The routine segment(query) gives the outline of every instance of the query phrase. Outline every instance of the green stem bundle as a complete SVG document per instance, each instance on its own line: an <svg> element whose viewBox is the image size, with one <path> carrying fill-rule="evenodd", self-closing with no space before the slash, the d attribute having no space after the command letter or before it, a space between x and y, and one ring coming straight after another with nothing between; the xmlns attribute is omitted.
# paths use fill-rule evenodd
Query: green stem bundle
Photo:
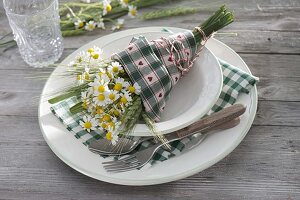
<svg viewBox="0 0 300 200"><path fill-rule="evenodd" d="M217 11L203 23L199 25L199 26L205 34L207 38L208 37L215 32L219 30L228 25L234 21L234 17L232 12L228 11L226 7L225 6L221 6L218 11ZM193 33L198 44L200 44L203 39L203 35L196 29L195 30L194 28Z"/></svg>

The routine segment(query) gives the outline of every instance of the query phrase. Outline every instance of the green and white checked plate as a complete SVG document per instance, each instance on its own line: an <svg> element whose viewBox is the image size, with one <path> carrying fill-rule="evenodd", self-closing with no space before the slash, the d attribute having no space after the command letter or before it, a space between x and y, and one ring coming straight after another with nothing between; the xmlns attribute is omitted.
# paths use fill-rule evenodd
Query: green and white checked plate
<svg viewBox="0 0 300 200"><path fill-rule="evenodd" d="M56 117L52 114L45 94L49 94L61 80L57 77L51 76L45 86L41 99L39 110L39 118L40 126L46 141L55 154L67 164L78 171L91 177L104 181L118 184L129 185L147 185L163 183L183 178L194 174L216 163L230 153L241 141L248 131L253 121L256 112L257 102L257 94L256 87L252 88L249 94L244 94L238 98L238 102L247 105L247 110L241 119L241 123L236 127L232 129L219 132L207 138L200 146L168 160L154 165L149 168L144 168L138 171L134 171L117 174L111 174L106 172L101 165L103 159L95 154L91 153L84 145L65 129L65 126L58 121ZM250 72L247 66L239 56L231 49L222 43L214 39L210 39L206 46L210 50L218 57L249 73ZM163 27L150 27L124 31L116 33L98 39L87 45L106 45L121 38L131 36L138 34L160 33ZM68 63L75 55L71 54L63 63ZM183 31L183 29L175 28L167 28L175 32ZM61 66L56 69L56 72L63 71L64 67ZM116 52L121 49L111 49Z"/></svg>

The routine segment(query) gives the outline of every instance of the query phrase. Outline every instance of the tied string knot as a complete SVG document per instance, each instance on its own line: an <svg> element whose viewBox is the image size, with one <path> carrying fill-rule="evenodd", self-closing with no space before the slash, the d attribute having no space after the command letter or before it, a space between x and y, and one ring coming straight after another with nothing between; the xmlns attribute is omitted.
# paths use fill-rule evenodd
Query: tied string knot
<svg viewBox="0 0 300 200"><path fill-rule="evenodd" d="M199 57L200 53L204 46L207 41L213 34L207 37L203 30L199 27L195 27L196 30L201 34L202 38L200 45L199 44L200 48L197 48L195 55L190 55L186 53L187 48L184 46L183 42L176 38L172 39L170 39L163 37L159 38L162 40L166 43L167 48L161 43L157 41L153 40L151 41L162 47L167 51L174 65L177 67L181 74L181 76L185 75L192 67L197 57Z"/></svg>

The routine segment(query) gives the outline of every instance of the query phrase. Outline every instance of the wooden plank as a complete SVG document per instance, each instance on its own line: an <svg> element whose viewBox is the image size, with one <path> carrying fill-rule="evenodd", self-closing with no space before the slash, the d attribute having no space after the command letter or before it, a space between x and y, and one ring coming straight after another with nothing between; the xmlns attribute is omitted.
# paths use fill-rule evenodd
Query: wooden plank
<svg viewBox="0 0 300 200"><path fill-rule="evenodd" d="M225 3L232 10L234 10L236 21L231 27L231 29L262 30L275 30L279 31L283 30L298 31L300 30L300 25L298 19L299 6L299 1L291 1L285 2L281 5L276 1L271 0L267 1L260 0L255 3L248 1L241 1L236 0ZM188 28L192 28L200 22L204 20L222 5L219 2L193 1L172 1L172 7L184 6L204 8L200 12L192 15L173 17L163 19L146 21L142 21L137 18L135 19L130 19L125 17L128 22L130 22L125 25L129 28L133 28L140 27L141 22L145 26L164 26L167 24L173 24L179 27ZM171 3L167 3L140 10L140 14L146 12L163 8L169 8ZM6 25L4 26L0 35L9 30ZM7 24L7 20L1 19L0 25ZM1 18L4 18L3 14Z"/></svg>
<svg viewBox="0 0 300 200"><path fill-rule="evenodd" d="M257 113L254 123L256 125L267 125L286 126L300 126L300 102L296 102L274 101L259 101Z"/></svg>
<svg viewBox="0 0 300 200"><path fill-rule="evenodd" d="M300 69L299 65L300 61L300 56L298 55L283 55L279 54L275 55L263 54L246 54L240 53L239 55L242 57L250 69L253 74L261 78L265 77L268 78L272 78L276 79L278 77L292 77L299 78L300 76Z"/></svg>
<svg viewBox="0 0 300 200"><path fill-rule="evenodd" d="M270 100L289 101L300 101L300 81L299 77L295 78L281 78L275 77L277 78L270 76L272 77L264 78L265 77L260 78L260 80L258 84L258 90L259 100Z"/></svg>
<svg viewBox="0 0 300 200"><path fill-rule="evenodd" d="M254 126L239 147L223 160L207 170L185 179L162 185L146 187L134 187L118 186L91 179L73 170L58 159L51 151L43 140L38 128L33 122L34 118L10 116L12 117L0 117L1 135L5 137L0 141L0 180L1 184L0 197L7 199L47 198L67 199L73 197L77 199L93 199L101 197L101 199L115 199L126 193L121 199L147 199L155 193L154 199L180 199L184 198L197 199L204 196L208 199L217 199L221 193L225 199L240 199L241 192L245 199L268 199L295 198L300 194L299 176L295 176L300 162L299 156L300 142L298 135L300 127L284 127ZM24 133L29 133L28 137L22 135L19 140L20 130L20 125L10 126L9 121L19 121L24 127ZM12 134L4 133L9 128ZM127 193L131 189L135 189L133 193Z"/></svg>
<svg viewBox="0 0 300 200"><path fill-rule="evenodd" d="M228 5L235 10L236 18L236 22L223 30L226 32L234 32L238 33L238 36L234 38L230 37L216 37L230 45L236 50L240 52L260 52L279 53L290 53L299 54L300 52L299 48L300 24L298 18L299 7L297 7L298 3L288 3L279 11L275 8L279 6L272 7L275 3L271 1L269 7L262 10L256 4L245 2L235 1ZM162 26L171 25L173 26L191 29L210 14L218 6L213 6L207 10L209 11L202 11L198 14L157 20L146 21L142 21L142 26ZM68 48L77 48L90 41L104 35L111 33L109 30L100 30L78 37L65 38L65 46ZM7 26L8 22L4 15L0 19L0 26L3 27L0 31L0 35L3 35L10 31L9 27ZM141 21L138 19L128 19L125 29L141 27ZM177 2L173 6L188 4L203 7L203 2L198 2L196 1L191 3ZM257 4L266 4L262 1ZM164 7L170 7L167 3ZM292 52L291 50L290 46L294 47ZM159 8L154 6L153 10Z"/></svg>

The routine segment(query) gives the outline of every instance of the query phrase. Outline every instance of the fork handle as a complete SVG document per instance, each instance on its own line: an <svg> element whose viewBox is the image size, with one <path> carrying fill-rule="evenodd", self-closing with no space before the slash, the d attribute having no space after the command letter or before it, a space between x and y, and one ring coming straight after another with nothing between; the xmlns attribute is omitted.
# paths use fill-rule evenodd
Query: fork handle
<svg viewBox="0 0 300 200"><path fill-rule="evenodd" d="M214 128L219 126L238 117L244 113L246 109L245 105L239 104L235 104L220 111L212 114L182 129L176 131L169 134L164 135L168 141L171 141L181 139L192 135L197 132L204 131L206 132L214 129Z"/></svg>

